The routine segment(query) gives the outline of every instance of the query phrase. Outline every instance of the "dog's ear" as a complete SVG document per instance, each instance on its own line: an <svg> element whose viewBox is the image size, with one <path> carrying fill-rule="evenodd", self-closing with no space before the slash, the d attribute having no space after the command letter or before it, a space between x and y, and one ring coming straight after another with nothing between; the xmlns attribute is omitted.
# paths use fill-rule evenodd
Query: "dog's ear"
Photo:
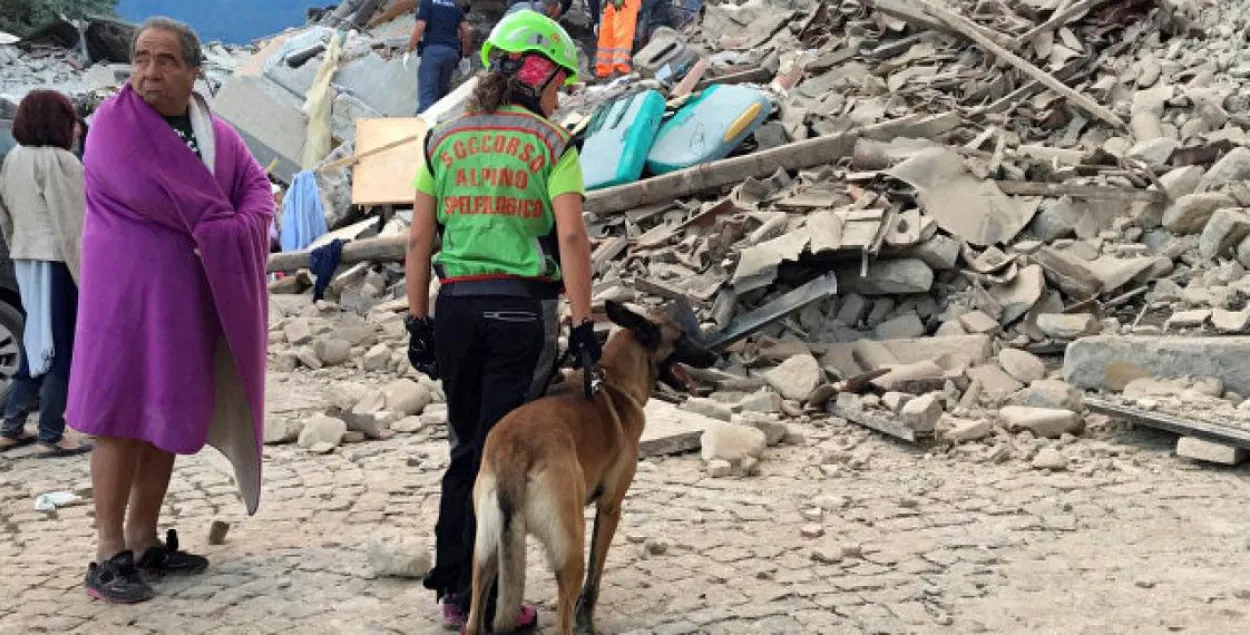
<svg viewBox="0 0 1250 635"><path fill-rule="evenodd" d="M608 299L605 303L606 314L611 322L633 332L639 343L648 348L655 348L660 344L661 334L659 327L645 317L631 311L621 304Z"/></svg>

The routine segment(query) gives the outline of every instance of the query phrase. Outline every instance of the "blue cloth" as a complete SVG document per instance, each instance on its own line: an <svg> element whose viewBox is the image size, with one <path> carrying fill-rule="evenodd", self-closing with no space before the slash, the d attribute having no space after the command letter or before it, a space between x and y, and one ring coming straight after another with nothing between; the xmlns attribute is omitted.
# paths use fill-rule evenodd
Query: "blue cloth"
<svg viewBox="0 0 1250 635"><path fill-rule="evenodd" d="M306 170L297 174L284 198L281 228L279 241L282 251L297 251L305 248L328 231L323 204L314 173Z"/></svg>
<svg viewBox="0 0 1250 635"><path fill-rule="evenodd" d="M451 81L457 65L461 58L459 46L454 48L438 45L433 45L426 48L422 56L418 71L418 97L419 101L417 114L420 114L451 92Z"/></svg>
<svg viewBox="0 0 1250 635"><path fill-rule="evenodd" d="M419 51L424 59L426 47L437 45L451 48L457 51L461 51L461 42L459 34L459 25L466 19L464 11L452 0L420 0L417 10L417 19L426 23L425 29Z"/></svg>
<svg viewBox="0 0 1250 635"><path fill-rule="evenodd" d="M23 338L24 357L28 358L28 367L32 377L37 377L45 373L51 365L56 352L52 326L52 287L53 267L55 263L46 261L14 260L14 269L23 308L26 314Z"/></svg>
<svg viewBox="0 0 1250 635"><path fill-rule="evenodd" d="M45 373L32 377L26 349L22 346L18 372L14 377L5 403L0 434L12 439L20 438L28 415L39 409L38 441L50 445L60 442L66 426L64 415L66 408L77 312L78 291L68 267L63 263L47 263L51 266L48 290L50 301L47 311L55 353Z"/></svg>
<svg viewBox="0 0 1250 635"><path fill-rule="evenodd" d="M321 301L330 282L341 261L342 249L344 241L340 239L335 240L312 251L309 256L309 270L316 278L313 291L313 302Z"/></svg>

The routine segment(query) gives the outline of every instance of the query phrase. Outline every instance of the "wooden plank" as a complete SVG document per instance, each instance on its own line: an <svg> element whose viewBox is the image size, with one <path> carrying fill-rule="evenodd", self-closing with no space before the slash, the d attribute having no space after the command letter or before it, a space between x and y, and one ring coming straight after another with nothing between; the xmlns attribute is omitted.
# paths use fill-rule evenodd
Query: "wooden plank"
<svg viewBox="0 0 1250 635"><path fill-rule="evenodd" d="M650 399L645 406L646 423L639 447L639 458L683 453L700 449L702 434L710 427L720 422L693 412L680 411L673 405L657 399Z"/></svg>
<svg viewBox="0 0 1250 635"><path fill-rule="evenodd" d="M404 118L382 118L362 119L356 120L356 156L360 158L352 174L352 203L356 205L375 205L398 204L409 202L414 198L415 192L412 182L423 162L422 144L427 128L426 120L421 117ZM380 152L371 151L391 146Z"/></svg>
<svg viewBox="0 0 1250 635"><path fill-rule="evenodd" d="M1099 399L1088 397L1083 401L1089 410L1126 420L1138 425L1168 431L1184 436L1196 437L1241 448L1250 448L1250 431L1214 423L1181 418L1155 412L1151 412L1121 405Z"/></svg>
<svg viewBox="0 0 1250 635"><path fill-rule="evenodd" d="M341 264L346 265L361 262L403 262L406 251L407 235L396 235L347 242L343 247ZM310 250L276 253L268 257L267 272L292 271L308 267Z"/></svg>

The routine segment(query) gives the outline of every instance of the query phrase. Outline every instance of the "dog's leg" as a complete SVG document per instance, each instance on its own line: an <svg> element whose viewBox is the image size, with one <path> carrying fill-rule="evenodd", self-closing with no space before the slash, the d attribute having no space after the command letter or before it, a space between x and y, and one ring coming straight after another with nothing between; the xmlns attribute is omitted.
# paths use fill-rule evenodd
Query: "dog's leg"
<svg viewBox="0 0 1250 635"><path fill-rule="evenodd" d="M475 514L479 520L476 530L474 554L473 559L470 612L467 618L465 630L466 635L481 635L484 631L483 622L490 589L498 574L499 564L497 547L500 542L501 519L496 501L496 492L492 476L487 472L485 478L479 477L474 489Z"/></svg>
<svg viewBox="0 0 1250 635"><path fill-rule="evenodd" d="M569 497L561 507L562 532L566 537L562 556L556 566L558 594L558 612L559 626L557 632L561 635L572 635L574 624L574 608L577 600L578 586L584 574L585 565L583 552L585 527L583 512L584 492L578 492L579 496L575 498Z"/></svg>
<svg viewBox="0 0 1250 635"><path fill-rule="evenodd" d="M579 466L570 458L549 466L543 475L535 479L531 485L530 507L526 510L532 532L545 547L549 565L555 574L558 589L557 602L557 628L554 632L560 635L571 635L573 631L573 615L578 586L584 573L584 542L585 524L583 512L585 497L584 481Z"/></svg>
<svg viewBox="0 0 1250 635"><path fill-rule="evenodd" d="M594 633L594 614L607 555L621 516L621 505L633 477L634 472L632 463L613 492L604 492L597 505L592 540L590 561L584 586L577 604L577 628L579 633Z"/></svg>

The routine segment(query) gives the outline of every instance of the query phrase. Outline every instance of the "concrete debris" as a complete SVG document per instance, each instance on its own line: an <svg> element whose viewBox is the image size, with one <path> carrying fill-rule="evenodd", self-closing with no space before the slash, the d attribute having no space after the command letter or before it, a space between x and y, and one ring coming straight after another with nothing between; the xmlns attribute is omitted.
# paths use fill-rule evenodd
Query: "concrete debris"
<svg viewBox="0 0 1250 635"><path fill-rule="evenodd" d="M765 373L765 378L768 382L782 397L796 401L805 400L822 381L822 372L819 364L815 358L809 354L795 356L787 360L779 366Z"/></svg>
<svg viewBox="0 0 1250 635"><path fill-rule="evenodd" d="M1245 461L1247 454L1247 449L1212 442L1194 437L1185 436L1178 439L1176 450L1177 456L1193 460L1230 466L1235 466Z"/></svg>
<svg viewBox="0 0 1250 635"><path fill-rule="evenodd" d="M341 443L344 435L347 431L347 424L342 420L330 417L320 416L305 422L298 438L298 446L305 449L312 449L319 444L327 444L332 449Z"/></svg>
<svg viewBox="0 0 1250 635"><path fill-rule="evenodd" d="M375 575L382 577L394 577L410 579L421 579L432 567L432 560L423 543L415 538L384 537L371 539L366 548L368 561Z"/></svg>
<svg viewBox="0 0 1250 635"><path fill-rule="evenodd" d="M1084 422L1077 414L1069 410L1063 410L1016 406L1007 406L1000 409L999 416L1004 428L1011 432L1028 431L1039 437L1046 438L1058 438L1066 433L1077 433L1083 428Z"/></svg>

